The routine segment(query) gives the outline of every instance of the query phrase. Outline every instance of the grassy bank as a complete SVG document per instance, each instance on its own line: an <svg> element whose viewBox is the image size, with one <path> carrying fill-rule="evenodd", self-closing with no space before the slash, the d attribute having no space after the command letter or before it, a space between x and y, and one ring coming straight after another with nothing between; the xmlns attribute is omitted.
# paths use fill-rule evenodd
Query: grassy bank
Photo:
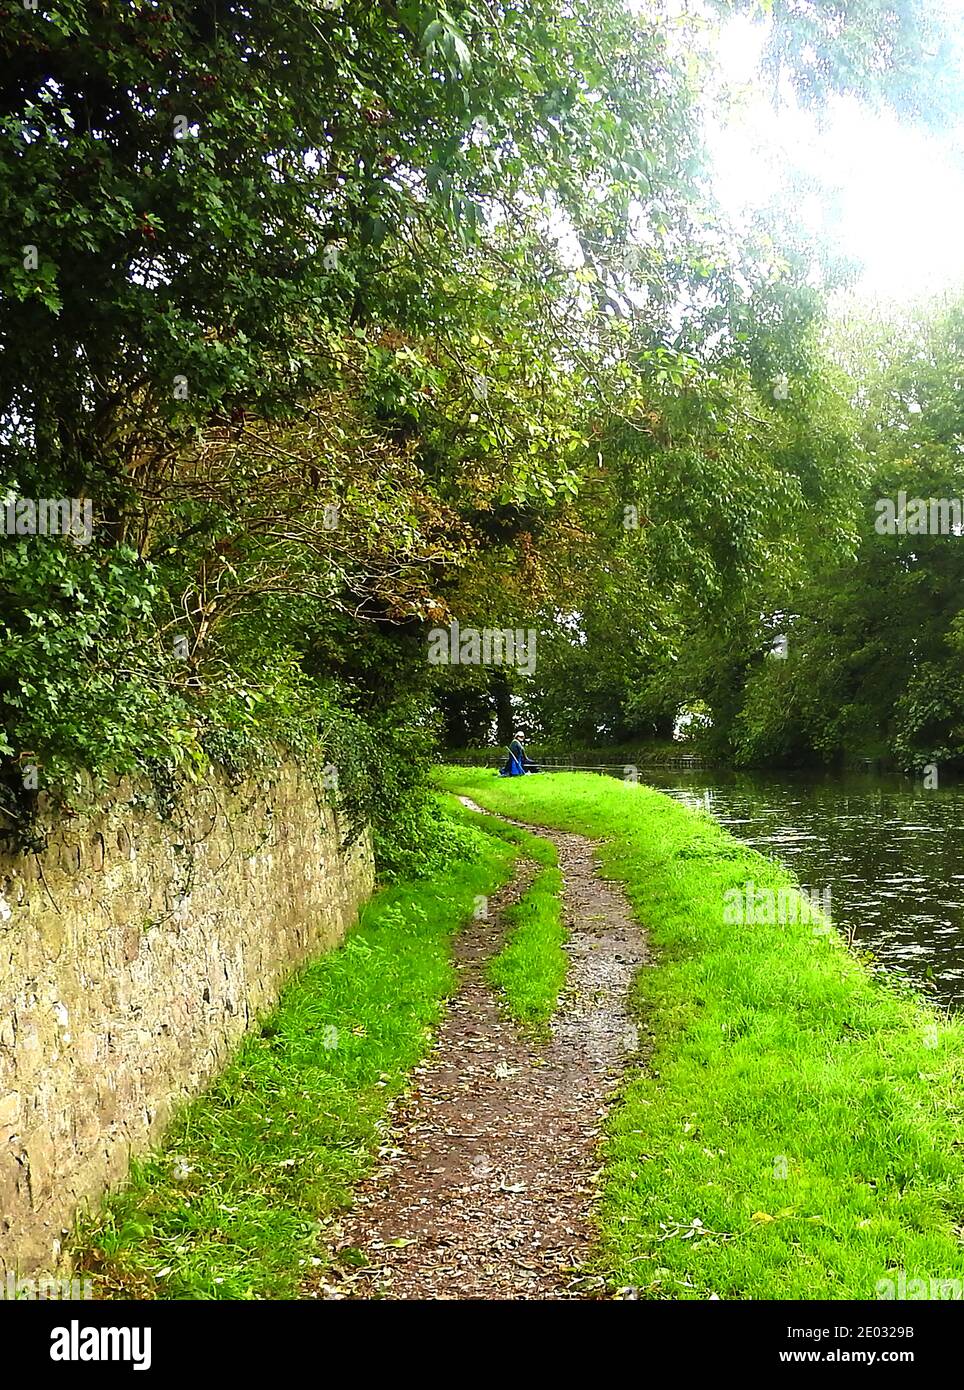
<svg viewBox="0 0 964 1390"><path fill-rule="evenodd" d="M133 1168L129 1183L81 1227L74 1253L80 1272L93 1275L98 1296L211 1299L283 1298L295 1295L308 1262L324 1254L319 1235L325 1221L348 1201L353 1185L368 1171L380 1140L389 1103L406 1086L406 1075L424 1054L454 977L450 961L452 935L473 912L478 897L490 894L509 876L515 851L506 841L464 826L461 835L461 858L427 880L402 883L380 894L368 906L342 948L317 959L292 980L264 1025L244 1040L222 1077L202 1096L185 1106L157 1156Z"/></svg>
<svg viewBox="0 0 964 1390"><path fill-rule="evenodd" d="M961 1127L964 1086L964 1025L869 977L833 934L815 935L812 924L733 926L724 922L724 893L748 882L773 890L792 882L786 870L736 841L711 820L650 789L584 773L501 780L488 771L449 768L440 773L447 787L465 792L491 810L605 839L600 853L606 875L622 882L655 951L655 965L640 973L634 1003L654 1040L647 1068L630 1079L609 1123L600 1216L605 1270L614 1283L653 1298L873 1299L882 1280L964 1279L964 1150Z"/></svg>

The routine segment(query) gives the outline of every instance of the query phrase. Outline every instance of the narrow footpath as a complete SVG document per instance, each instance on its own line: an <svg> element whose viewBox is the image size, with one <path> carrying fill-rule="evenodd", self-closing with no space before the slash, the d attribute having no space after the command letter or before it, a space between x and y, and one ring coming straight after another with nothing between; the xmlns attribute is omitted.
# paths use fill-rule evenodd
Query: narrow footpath
<svg viewBox="0 0 964 1390"><path fill-rule="evenodd" d="M596 1297L603 1281L591 1272L592 1223L599 1139L609 1097L638 1050L638 1035L626 1005L633 977L646 958L645 942L620 887L601 878L592 840L527 824L525 828L554 842L564 882L563 905L569 963L566 986L546 1045L522 1037L484 977L485 962L503 947L505 910L522 896L535 873L532 863L520 859L514 880L489 901L487 919L469 922L454 947L460 982L425 1064L413 1074L413 1090L396 1108L379 1167L357 1191L355 1205L341 1224L336 1247L344 1254L360 1252L364 1265L341 1259L339 1282L306 1287L307 1297L446 1299L548 1299ZM469 809L482 810L463 796Z"/></svg>

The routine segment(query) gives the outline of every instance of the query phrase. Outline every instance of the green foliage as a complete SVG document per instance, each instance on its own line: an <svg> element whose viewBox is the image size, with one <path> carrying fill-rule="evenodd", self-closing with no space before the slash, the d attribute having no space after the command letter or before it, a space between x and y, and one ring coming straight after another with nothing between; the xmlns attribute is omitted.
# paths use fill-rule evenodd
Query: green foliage
<svg viewBox="0 0 964 1390"><path fill-rule="evenodd" d="M12 636L0 691L8 759L40 763L46 791L63 792L74 768L110 772L158 760L194 775L209 752L235 767L275 733L305 749L320 708L321 756L344 762L344 794L353 819L391 811L408 793L420 736L391 732L417 710L418 677L399 682L395 704L368 689L366 711L355 697L307 690L297 667L325 681L319 650L350 669L366 625L378 626L385 676L412 635L401 628L444 613L441 577L486 547L476 523L493 509L573 492L585 367L575 367L569 345L604 354L602 308L583 303L584 275L562 264L549 219L564 218L602 252L621 238L629 199L644 199L667 237L685 223L695 137L688 81L656 24L631 18L616 0L543 1L499 12L415 3L392 7L350 0L330 10L302 0L257 7L211 0L128 0L120 6L66 2L49 14L23 7L4 17L0 174L0 484L13 495L82 497L93 504L97 544L83 557L38 536L5 562L13 584L0 616ZM478 375L492 387L484 409L472 394Z"/></svg>
<svg viewBox="0 0 964 1390"><path fill-rule="evenodd" d="M388 823L383 816L375 823L374 838L378 861L384 872L392 876L432 879L451 858L462 856L469 862L483 852L483 843L477 832L453 820L430 794L424 794L405 803Z"/></svg>
<svg viewBox="0 0 964 1390"><path fill-rule="evenodd" d="M174 659L142 641L159 599L156 572L126 547L74 547L70 540L8 539L0 552L0 754L41 765L45 780L66 781L78 767L110 766L130 772L142 759L164 756L180 768L189 767L198 759L196 720L188 693L172 680Z"/></svg>
<svg viewBox="0 0 964 1390"><path fill-rule="evenodd" d="M736 735L742 692L781 615L805 613L805 576L852 545L857 463L848 388L819 345L823 310L812 248L785 219L735 235L706 196L695 91L702 75L695 36L665 23L658 6L631 14L622 0L537 0L509 7L288 0L253 7L234 0L126 0L120 6L67 0L49 12L13 8L3 19L0 122L0 485L6 495L82 498L93 506L96 540L82 552L52 537L17 538L0 571L0 717L8 811L21 817L20 767L39 764L45 791L66 795L75 773L152 768L197 777L212 756L237 771L279 742L318 766L337 765L348 832L371 820L385 865L406 862L436 832L416 788L438 705L454 730L480 730L494 707L504 727L517 699L547 736L563 739L666 737L679 706L702 700L713 713L720 749L832 747L832 731L757 737L750 716ZM934 74L927 54L944 30L915 4L868 3L834 16L782 3L770 6L772 60L790 69L805 100L854 92L907 109ZM425 669L425 628L452 616L484 626L533 626L541 641L539 680ZM921 721L913 738L957 746L951 709L937 731ZM940 454L956 403L945 391L942 436L928 442Z"/></svg>
<svg viewBox="0 0 964 1390"><path fill-rule="evenodd" d="M732 752L742 762L834 760L857 756L888 756L908 770L934 761L953 766L964 761L964 711L961 704L964 555L950 509L945 520L937 503L958 503L964 494L960 446L964 308L953 302L899 321L846 325L846 353L860 400L860 466L851 470L846 508L855 518L856 537L832 562L812 568L785 591L781 624L788 640L786 661L764 660L757 651L731 668L731 703L719 707ZM907 503L905 524L888 532L889 506L896 517L902 492ZM917 535L915 497L924 503L923 531ZM931 498L937 530L931 525Z"/></svg>

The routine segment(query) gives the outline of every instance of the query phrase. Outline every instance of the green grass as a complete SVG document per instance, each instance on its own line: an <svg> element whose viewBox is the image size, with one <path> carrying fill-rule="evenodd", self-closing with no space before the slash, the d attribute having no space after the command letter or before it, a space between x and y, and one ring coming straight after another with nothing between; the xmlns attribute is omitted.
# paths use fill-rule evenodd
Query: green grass
<svg viewBox="0 0 964 1390"><path fill-rule="evenodd" d="M487 770L442 769L440 780L496 812L605 839L600 854L606 875L621 882L654 947L655 963L639 973L633 1003L653 1040L646 1067L631 1076L609 1120L600 1215L603 1266L615 1286L632 1286L651 1298L874 1299L879 1281L898 1277L964 1280L964 1145L961 1122L964 1091L964 1024L870 976L834 933L819 937L808 925L734 926L723 922L723 893L746 882L773 888L793 882L786 869L738 843L712 820L647 787L583 773L501 780Z"/></svg>
<svg viewBox="0 0 964 1390"><path fill-rule="evenodd" d="M79 1273L93 1274L99 1296L181 1299L285 1298L295 1295L309 1260L321 1256L320 1224L349 1201L353 1187L368 1171L382 1135L389 1102L405 1088L407 1072L422 1058L455 978L450 959L452 935L472 913L477 897L490 894L509 876L515 851L505 841L462 827L462 859L427 881L399 884L372 900L342 947L313 962L290 982L271 1016L243 1041L223 1074L206 1093L185 1106L155 1157L133 1167L129 1182L81 1225L73 1254Z"/></svg>
<svg viewBox="0 0 964 1390"><path fill-rule="evenodd" d="M501 992L508 1014L536 1039L545 1039L549 1032L549 1021L557 1008L560 991L565 983L568 961L564 948L566 937L559 894L562 886L555 847L549 840L489 816L480 815L463 808L462 813L469 822L511 844L524 856L541 866L520 901L506 911L507 938L505 947L486 963L486 975L492 985Z"/></svg>
<svg viewBox="0 0 964 1390"><path fill-rule="evenodd" d="M565 982L568 962L563 946L566 935L561 919L560 891L563 879L557 867L540 869L521 900L506 913L509 929L506 946L487 963L486 974L491 983L503 993L509 1014L536 1038L546 1038L549 1032L549 1021L556 1009L560 992Z"/></svg>

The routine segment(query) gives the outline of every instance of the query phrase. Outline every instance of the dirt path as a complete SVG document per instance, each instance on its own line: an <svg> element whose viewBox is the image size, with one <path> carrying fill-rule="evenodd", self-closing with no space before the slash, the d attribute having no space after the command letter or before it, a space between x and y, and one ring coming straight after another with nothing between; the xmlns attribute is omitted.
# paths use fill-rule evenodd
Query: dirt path
<svg viewBox="0 0 964 1390"><path fill-rule="evenodd" d="M564 879L563 899L570 961L567 983L548 1044L540 1046L521 1038L483 977L484 962L502 947L505 909L525 892L536 867L524 860L513 882L490 900L488 919L470 922L456 940L456 963L461 981L425 1065L415 1071L412 1095L394 1111L390 1142L382 1149L383 1168L359 1188L354 1207L341 1226L339 1250L361 1249L369 1263L339 1284L309 1291L319 1297L442 1299L545 1299L591 1297L602 1285L584 1270L592 1237L589 1215L593 1200L599 1131L608 1098L639 1042L625 1004L633 975L645 958L644 940L619 887L599 878L592 841L579 836L527 826L555 842Z"/></svg>

